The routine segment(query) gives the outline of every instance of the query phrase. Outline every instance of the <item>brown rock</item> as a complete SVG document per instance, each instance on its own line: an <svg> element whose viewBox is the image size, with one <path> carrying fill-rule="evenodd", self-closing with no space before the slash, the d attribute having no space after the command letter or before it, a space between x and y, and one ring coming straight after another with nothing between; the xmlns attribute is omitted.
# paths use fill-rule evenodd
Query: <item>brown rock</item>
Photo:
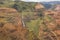
<svg viewBox="0 0 60 40"><path fill-rule="evenodd" d="M3 27L0 27L0 28L0 32L3 32L2 35L5 34L4 38L5 37L6 37L5 40L10 40L6 38L8 37L5 36L7 36L12 40L26 40L26 37L25 37L27 33L27 30L24 26L23 28L22 21L20 15L17 11L18 10L16 10L12 8L0 8L0 22L4 24L5 25L3 25L1 24L0 26L2 25Z"/></svg>

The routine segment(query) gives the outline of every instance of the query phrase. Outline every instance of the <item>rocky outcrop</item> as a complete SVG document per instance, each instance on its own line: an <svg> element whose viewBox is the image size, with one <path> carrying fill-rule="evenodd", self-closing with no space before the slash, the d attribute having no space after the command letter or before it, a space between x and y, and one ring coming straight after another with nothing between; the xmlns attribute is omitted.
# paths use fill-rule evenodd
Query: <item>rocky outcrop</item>
<svg viewBox="0 0 60 40"><path fill-rule="evenodd" d="M23 28L21 17L19 13L17 12L18 11L12 8L0 8L0 32L1 38L0 39L3 40L26 40L26 36L28 31L27 30L24 26Z"/></svg>
<svg viewBox="0 0 60 40"><path fill-rule="evenodd" d="M53 40L55 40L56 37L56 40L60 40L59 36L60 37L60 12L59 12L60 11L60 6L58 5L58 7L55 8L55 10L46 10L44 11L44 15L50 17L50 19L53 19L50 21L46 19L46 20L44 20L44 24L43 24L40 26L39 35L42 36L42 37L45 36L44 38L46 37L48 39L47 37L49 37L52 40L53 39ZM44 27L43 25L45 25ZM41 34L43 34L41 35ZM52 39L51 38L52 37ZM49 36L50 36L50 37Z"/></svg>
<svg viewBox="0 0 60 40"><path fill-rule="evenodd" d="M38 3L35 5L35 9L39 9L46 8L40 3Z"/></svg>

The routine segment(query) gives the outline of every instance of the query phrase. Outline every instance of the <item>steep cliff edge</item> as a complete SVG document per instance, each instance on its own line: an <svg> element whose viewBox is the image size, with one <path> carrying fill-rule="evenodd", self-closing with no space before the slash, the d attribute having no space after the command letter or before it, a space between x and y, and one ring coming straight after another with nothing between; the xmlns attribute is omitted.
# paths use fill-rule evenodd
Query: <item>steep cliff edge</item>
<svg viewBox="0 0 60 40"><path fill-rule="evenodd" d="M3 40L26 40L26 36L25 38L27 31L27 30L24 26L23 28L21 17L19 13L17 12L18 11L12 8L0 8L0 39Z"/></svg>

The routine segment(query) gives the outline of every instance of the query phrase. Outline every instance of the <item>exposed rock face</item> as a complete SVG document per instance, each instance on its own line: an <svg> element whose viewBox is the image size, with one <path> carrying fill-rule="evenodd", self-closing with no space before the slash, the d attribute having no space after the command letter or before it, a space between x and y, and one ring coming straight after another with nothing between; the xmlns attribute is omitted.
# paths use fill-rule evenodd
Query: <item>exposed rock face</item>
<svg viewBox="0 0 60 40"><path fill-rule="evenodd" d="M56 5L55 9L53 10L59 11L60 9L60 5Z"/></svg>
<svg viewBox="0 0 60 40"><path fill-rule="evenodd" d="M25 38L27 32L26 28L23 27L21 17L19 13L18 14L17 10L10 8L0 8L0 34L2 38L0 39L2 40L26 40L26 36ZM8 37L8 38L7 39L7 37ZM11 39L9 39L9 38L10 38Z"/></svg>
<svg viewBox="0 0 60 40"><path fill-rule="evenodd" d="M56 23L60 25L60 12L59 12L55 10L56 11L50 10L49 11L45 11L45 15L51 16L56 22Z"/></svg>
<svg viewBox="0 0 60 40"><path fill-rule="evenodd" d="M36 10L45 8L42 4L38 3L35 5L35 8Z"/></svg>
<svg viewBox="0 0 60 40"><path fill-rule="evenodd" d="M46 27L44 28L44 26L39 26L43 28L40 28L40 30L39 30L40 32L39 33L40 36L42 36L45 35L46 36L48 35L49 36L49 35L55 40L54 37L56 37L56 39L60 40L59 36L60 37L60 6L57 7L55 10L45 10L44 14L45 13L45 16L48 16L51 17L53 20L50 22L48 20L45 20L46 23L45 23ZM47 30L44 30L47 27ZM48 31L47 30L48 30ZM49 33L50 33L50 34ZM42 34L42 35L41 35ZM49 34L49 35L48 34Z"/></svg>

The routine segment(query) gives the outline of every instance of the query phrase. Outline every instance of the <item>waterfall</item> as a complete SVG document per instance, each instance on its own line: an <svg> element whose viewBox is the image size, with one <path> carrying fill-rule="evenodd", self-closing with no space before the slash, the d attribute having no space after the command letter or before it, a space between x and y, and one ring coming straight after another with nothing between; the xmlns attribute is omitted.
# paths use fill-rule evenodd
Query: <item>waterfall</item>
<svg viewBox="0 0 60 40"><path fill-rule="evenodd" d="M22 24L24 28L25 26L25 24L23 20L22 19Z"/></svg>

